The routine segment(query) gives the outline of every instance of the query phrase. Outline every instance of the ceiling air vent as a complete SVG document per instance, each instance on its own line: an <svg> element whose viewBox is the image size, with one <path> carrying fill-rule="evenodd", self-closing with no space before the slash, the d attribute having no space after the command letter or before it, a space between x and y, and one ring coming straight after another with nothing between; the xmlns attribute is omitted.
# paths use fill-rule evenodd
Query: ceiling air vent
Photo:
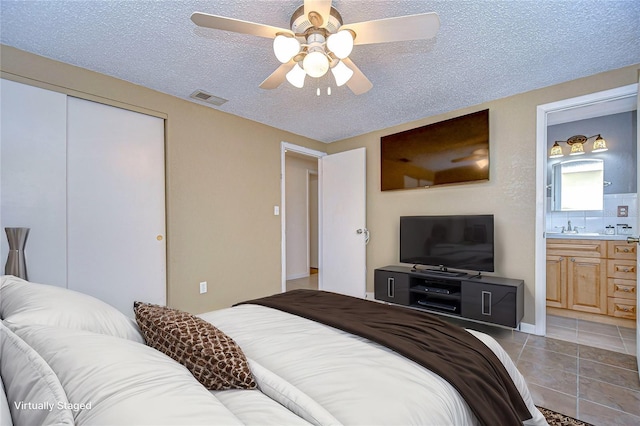
<svg viewBox="0 0 640 426"><path fill-rule="evenodd" d="M220 98L210 94L201 90L197 90L189 96L194 99L208 103L214 105L219 106L227 102L227 99Z"/></svg>

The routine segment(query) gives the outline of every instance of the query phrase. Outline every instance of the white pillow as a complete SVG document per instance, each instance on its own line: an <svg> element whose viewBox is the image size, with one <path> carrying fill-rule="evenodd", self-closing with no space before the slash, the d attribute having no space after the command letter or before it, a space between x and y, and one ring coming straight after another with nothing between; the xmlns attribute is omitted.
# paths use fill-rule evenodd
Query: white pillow
<svg viewBox="0 0 640 426"><path fill-rule="evenodd" d="M49 325L90 331L124 338L138 342L145 343L135 321L108 304L88 295L60 287L50 285L31 283L16 277L7 275L0 278L0 317L7 326L12 329L21 324L36 324Z"/></svg>
<svg viewBox="0 0 640 426"><path fill-rule="evenodd" d="M39 353L56 373L71 403L78 404L75 414L76 425L210 425L214 424L239 425L240 421L224 405L193 377L185 367L155 349L124 339L85 331L38 325L19 326L15 332Z"/></svg>
<svg viewBox="0 0 640 426"><path fill-rule="evenodd" d="M0 426L13 426L10 410L6 395L2 381L1 376L0 377Z"/></svg>
<svg viewBox="0 0 640 426"><path fill-rule="evenodd" d="M68 400L65 392L56 375L39 354L20 338L0 323L0 371L13 421L16 425L74 425L73 415L68 406ZM3 419L1 424L5 424Z"/></svg>

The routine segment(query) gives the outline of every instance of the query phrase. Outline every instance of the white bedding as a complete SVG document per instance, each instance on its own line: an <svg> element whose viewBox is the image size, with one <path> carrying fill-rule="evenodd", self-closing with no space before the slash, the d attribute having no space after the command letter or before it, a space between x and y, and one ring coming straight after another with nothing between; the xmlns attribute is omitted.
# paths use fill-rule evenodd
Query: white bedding
<svg viewBox="0 0 640 426"><path fill-rule="evenodd" d="M428 424L473 425L478 423L467 405L451 385L430 371L384 347L360 337L280 311L256 305L243 305L199 315L233 338L242 348L247 357L290 384L289 392L298 392L309 398L341 423L352 425ZM535 407L524 380L509 357L494 339L481 333L472 332L493 350L505 365L533 415L525 424L538 425L547 424L543 416ZM304 418L315 424L314 419Z"/></svg>

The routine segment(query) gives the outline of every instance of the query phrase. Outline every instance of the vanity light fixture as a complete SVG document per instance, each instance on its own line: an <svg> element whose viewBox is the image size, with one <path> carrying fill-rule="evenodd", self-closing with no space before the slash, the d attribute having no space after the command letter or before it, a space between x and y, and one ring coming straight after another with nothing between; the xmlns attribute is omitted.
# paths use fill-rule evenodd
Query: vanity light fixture
<svg viewBox="0 0 640 426"><path fill-rule="evenodd" d="M571 148L569 155L573 156L577 155L581 155L585 153L584 144L588 142L589 139L595 138L591 152L597 153L609 150L608 149L605 140L599 134L587 137L583 135L575 135L564 141L556 141L552 147L550 153L549 158L558 158L564 156L560 143L567 143Z"/></svg>

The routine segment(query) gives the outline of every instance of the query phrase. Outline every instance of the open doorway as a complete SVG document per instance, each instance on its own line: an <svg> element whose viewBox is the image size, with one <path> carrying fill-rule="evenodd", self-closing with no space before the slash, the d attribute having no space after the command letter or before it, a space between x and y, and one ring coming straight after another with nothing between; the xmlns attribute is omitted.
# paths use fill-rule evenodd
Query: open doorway
<svg viewBox="0 0 640 426"><path fill-rule="evenodd" d="M282 150L282 219L283 241L282 259L283 265L283 291L302 288L307 289L319 289L319 220L318 159L325 154L290 144L283 143Z"/></svg>
<svg viewBox="0 0 640 426"><path fill-rule="evenodd" d="M635 349L635 320L622 319L606 305L618 300L608 287L626 280L614 279L608 264L612 262L606 248L611 245L607 240L615 240L618 235L606 239L607 227L614 229L617 224L625 221L637 229L637 210L632 208L627 217L621 218L616 212L618 206L637 206L637 185L622 185L623 181L635 181L636 177L623 174L630 169L637 169L637 142L635 137L637 84L615 89L538 106L537 150L538 162L536 207L537 211L536 234L536 334L544 334L548 337L580 343L625 353L633 353ZM555 163L598 156L589 152L582 157L568 157L568 145L562 143L565 157L558 159L549 158L550 148L556 139L563 141L575 134L588 133L597 127L599 134L607 132L612 139L609 153L599 154L605 164L604 208L591 211L561 211L551 205L554 185L551 170ZM583 246L573 244L572 240L586 243L589 239L596 241L592 254L579 250ZM590 294L580 297L576 294L587 283L593 283ZM619 133L626 125L632 137L620 137ZM571 255L562 256L566 249L562 242L571 244ZM579 232L562 236L570 225ZM621 164L621 157L630 164ZM631 144L627 148L621 144ZM611 120L618 120L614 125ZM606 246L599 245L603 241Z"/></svg>

